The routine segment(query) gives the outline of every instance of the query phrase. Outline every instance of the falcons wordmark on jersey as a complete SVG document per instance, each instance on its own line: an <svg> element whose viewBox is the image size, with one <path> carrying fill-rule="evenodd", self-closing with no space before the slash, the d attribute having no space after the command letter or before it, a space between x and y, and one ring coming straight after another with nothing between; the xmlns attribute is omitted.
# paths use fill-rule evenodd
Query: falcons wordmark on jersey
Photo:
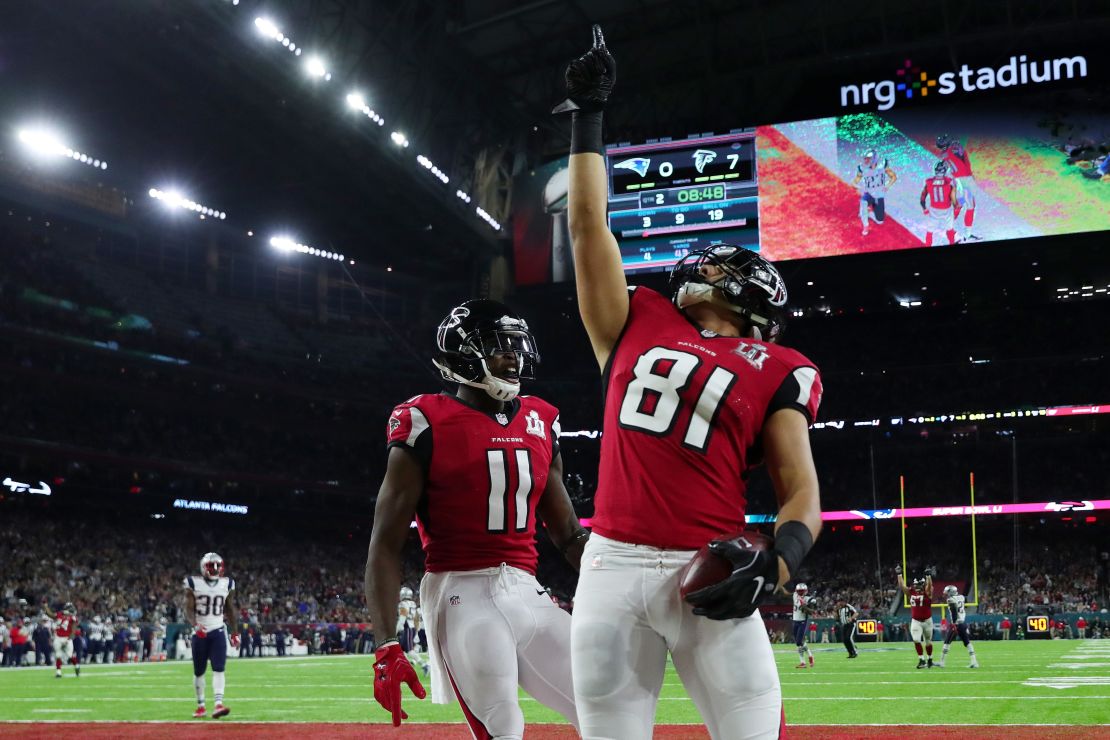
<svg viewBox="0 0 1110 740"><path fill-rule="evenodd" d="M544 490L552 461L558 454L559 416L554 406L534 396L521 396L509 403L504 413L489 414L471 407L452 394L419 395L394 408L387 427L388 447L401 446L415 454L425 470L425 491L417 509L417 523L426 556L427 572L476 570L504 563L535 574L537 556L534 544L536 504Z"/></svg>
<svg viewBox="0 0 1110 740"><path fill-rule="evenodd" d="M743 529L748 473L760 463L760 431L768 417L779 409L795 408L813 422L821 399L822 387L817 367L800 353L775 344L703 332L666 298L649 288L631 288L629 318L604 374L605 390L604 431L593 529L602 536L629 543L672 549L697 549L716 536Z"/></svg>

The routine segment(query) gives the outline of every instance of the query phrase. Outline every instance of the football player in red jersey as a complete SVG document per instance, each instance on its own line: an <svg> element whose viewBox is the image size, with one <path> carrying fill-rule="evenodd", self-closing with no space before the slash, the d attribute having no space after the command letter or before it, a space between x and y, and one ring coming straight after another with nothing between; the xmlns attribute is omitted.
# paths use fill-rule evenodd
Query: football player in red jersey
<svg viewBox="0 0 1110 740"><path fill-rule="evenodd" d="M63 661L74 666L75 675L79 677L80 673L80 665L74 652L74 639L77 633L78 625L75 606L71 603L67 602L61 611L57 613L52 627L53 635L53 649L55 658L56 678L61 678Z"/></svg>
<svg viewBox="0 0 1110 740"><path fill-rule="evenodd" d="M980 240L982 237L972 233L971 229L974 223L978 189L972 170L969 153L959 140L946 134L941 134L936 139L936 147L942 154L943 160L951 170L954 179L959 188L957 192L957 204L953 213L957 219L963 213L962 226L959 230L961 241Z"/></svg>
<svg viewBox="0 0 1110 740"><path fill-rule="evenodd" d="M910 633L919 659L916 668L933 668L933 648L932 644L934 627L932 617L932 602L933 594L932 577L936 571L931 567L926 569L925 578L915 578L911 586L907 586L903 579L901 567L896 565L897 585L908 599L911 611Z"/></svg>
<svg viewBox="0 0 1110 740"><path fill-rule="evenodd" d="M961 185L949 175L949 164L943 160L935 163L934 176L926 179L920 195L920 203L923 213L930 220L925 237L925 246L932 246L934 234L943 232L948 240L948 245L956 242L955 216Z"/></svg>
<svg viewBox="0 0 1110 740"><path fill-rule="evenodd" d="M575 695L584 738L649 738L668 654L713 737L779 738L783 723L781 691L771 646L756 607L797 570L821 528L820 502L807 431L822 395L818 370L806 357L778 345L787 291L776 269L752 250L721 244L688 254L671 271L671 298L643 287L628 290L618 247L606 221L607 183L602 141L602 111L615 83L616 65L595 25L593 49L571 63L566 72L568 99L554 110L572 112L569 211L580 312L602 374L606 392L600 468L592 533L583 557L572 623L572 654ZM766 463L779 500L774 549L752 553L720 539L744 528L747 476L759 463ZM705 543L734 565L730 578L680 599L678 588L682 569Z"/></svg>
<svg viewBox="0 0 1110 740"><path fill-rule="evenodd" d="M570 666L570 616L556 605L535 577L537 557L535 535L537 520L575 568L589 533L579 524L564 486L558 409L537 397L520 395L521 380L531 378L540 356L526 322L503 303L472 299L453 309L438 327L435 364L447 382L457 384L457 392L417 396L397 406L388 420L388 468L378 496L366 570L366 596L374 625L393 625L397 612L402 550L415 515L426 558L421 598L430 655L433 703L447 703L456 695L475 738L520 738L525 727L518 699L518 686L577 726ZM391 715L396 726L406 715L399 706L403 682L421 699L426 693L395 639L377 645L374 696Z"/></svg>

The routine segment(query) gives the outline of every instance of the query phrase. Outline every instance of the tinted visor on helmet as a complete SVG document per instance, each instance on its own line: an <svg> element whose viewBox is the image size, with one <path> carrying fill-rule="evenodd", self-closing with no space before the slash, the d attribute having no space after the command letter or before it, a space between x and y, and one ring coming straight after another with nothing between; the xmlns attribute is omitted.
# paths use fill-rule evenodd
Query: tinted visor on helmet
<svg viewBox="0 0 1110 740"><path fill-rule="evenodd" d="M477 331L469 337L467 343L484 357L491 357L497 354L515 354L519 359L518 373L522 378L533 379L535 372L535 367L541 360L534 338L529 332L521 330L486 329Z"/></svg>

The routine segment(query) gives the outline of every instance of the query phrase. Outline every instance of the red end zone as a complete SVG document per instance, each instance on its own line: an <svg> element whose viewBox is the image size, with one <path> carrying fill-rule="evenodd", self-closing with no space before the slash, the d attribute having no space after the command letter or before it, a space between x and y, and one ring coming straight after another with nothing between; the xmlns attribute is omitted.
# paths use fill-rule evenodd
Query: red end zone
<svg viewBox="0 0 1110 740"><path fill-rule="evenodd" d="M106 740L110 738L157 738L167 740L190 740L194 738L238 738L254 740L261 736L273 740L301 740L305 737L446 740L464 740L472 737L467 728L460 724L408 724L398 728L380 724L328 723L237 723L204 720L195 722L171 723L71 723L0 723L0 736L50 740L70 734L83 738ZM959 740L996 738L1003 731L1008 740L1076 739L1081 740L1110 737L1108 729L1092 726L1044 726L1022 725L964 727L951 725L925 726L820 726L788 727L784 736L790 740L837 740L874 739L895 737L907 740ZM693 740L710 737L704 728L687 725L660 725L655 728L654 739ZM527 732L528 740L564 740L578 736L566 725L528 725Z"/></svg>

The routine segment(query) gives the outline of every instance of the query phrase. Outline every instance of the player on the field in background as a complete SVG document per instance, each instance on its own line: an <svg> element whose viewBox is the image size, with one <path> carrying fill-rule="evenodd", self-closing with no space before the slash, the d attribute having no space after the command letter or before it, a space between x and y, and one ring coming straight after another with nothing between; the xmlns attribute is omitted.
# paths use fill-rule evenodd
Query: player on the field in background
<svg viewBox="0 0 1110 740"><path fill-rule="evenodd" d="M74 640L78 627L76 608L72 603L67 602L61 611L57 613L52 625L53 641L53 650L56 670L55 677L61 679L63 661L74 666L76 676L80 677L80 665L74 653Z"/></svg>
<svg viewBox="0 0 1110 740"><path fill-rule="evenodd" d="M781 689L767 631L757 611L760 603L795 573L821 528L818 486L807 431L820 402L821 386L817 368L798 352L778 346L787 294L782 278L769 262L743 247L719 244L688 253L672 270L670 298L643 286L628 290L619 248L606 220L608 187L603 153L602 112L615 83L616 65L595 25L593 48L567 66L567 98L555 112L572 112L569 207L579 309L605 383L604 428L592 534L583 557L571 626L575 695L584 738L649 738L669 655L713 737L778 738L783 722ZM743 529L748 473L765 461L779 501L773 550L751 552L726 539ZM733 574L717 584L678 598L682 569L705 544L733 564Z"/></svg>
<svg viewBox="0 0 1110 740"><path fill-rule="evenodd" d="M954 220L961 185L949 175L949 165L944 161L938 161L934 168L934 175L926 179L920 196L920 204L924 214L929 220L925 237L925 246L932 246L934 234L944 233L950 245L956 242L956 234Z"/></svg>
<svg viewBox="0 0 1110 740"><path fill-rule="evenodd" d="M958 220L962 209L963 216L962 224L959 228L960 241L981 240L980 236L970 233L974 220L978 190L972 170L969 154L964 146L956 139L946 134L940 134L936 140L936 148L942 152L943 161L951 168L953 178L959 187L957 191L957 204L954 210L954 216Z"/></svg>
<svg viewBox="0 0 1110 740"><path fill-rule="evenodd" d="M531 379L540 357L527 323L503 303L474 299L454 308L438 327L435 363L445 381L458 385L454 393L419 395L397 406L387 421L388 467L377 499L365 578L366 599L373 624L390 624L397 614L402 551L415 515L426 558L419 599L429 648L433 703L447 703L457 695L474 737L520 738L525 730L517 686L577 726L569 656L570 616L553 603L535 577L537 558L535 532L540 519L553 542L576 568L588 533L581 527L564 486L558 409L537 397L520 395L521 379ZM407 715L401 708L401 684L405 682L419 699L425 692L399 642L386 639L376 649L374 696L398 725Z"/></svg>
<svg viewBox="0 0 1110 740"><path fill-rule="evenodd" d="M851 184L860 190L859 216L862 223L862 235L868 235L870 222L872 218L880 227L885 221L885 196L889 187L893 186L897 180L897 176L886 159L881 159L873 149L869 149L864 154Z"/></svg>
<svg viewBox="0 0 1110 740"><path fill-rule="evenodd" d="M814 657L806 641L806 635L811 608L810 601L812 597L808 596L808 586L804 583L798 583L792 596L793 608L793 635L799 656L799 664L795 667L803 669L807 667L806 659L808 655L808 667L814 667Z"/></svg>
<svg viewBox="0 0 1110 740"><path fill-rule="evenodd" d="M420 609L414 598L414 594L411 588L405 586L400 589L399 596L397 626L396 632L398 641L410 662L420 665L426 677L429 672L429 665L418 649L419 641L419 632L421 624Z"/></svg>
<svg viewBox="0 0 1110 740"><path fill-rule="evenodd" d="M944 594L948 611L948 628L942 649L942 655L937 665L943 668L953 638L958 635L968 651L970 661L968 668L975 668L979 667L974 647L970 639L966 619L965 597L959 593L955 585L949 585L944 588Z"/></svg>
<svg viewBox="0 0 1110 740"><path fill-rule="evenodd" d="M935 568L927 568L925 578L915 578L911 587L907 586L903 579L901 566L896 566L897 582L898 587L908 598L911 610L911 620L910 631L919 659L917 669L933 667L933 638L932 599L933 595L932 578L935 573Z"/></svg>
<svg viewBox="0 0 1110 740"><path fill-rule="evenodd" d="M186 619L195 627L192 642L192 654L197 705L193 718L205 716L205 675L209 661L213 672L212 685L216 700L212 718L223 717L231 712L223 703L225 687L225 668L229 636L233 647L238 646L239 637L234 631L235 613L232 594L235 588L234 580L226 576L224 560L217 554L209 551L200 561L201 577L190 576L183 579L186 590Z"/></svg>

